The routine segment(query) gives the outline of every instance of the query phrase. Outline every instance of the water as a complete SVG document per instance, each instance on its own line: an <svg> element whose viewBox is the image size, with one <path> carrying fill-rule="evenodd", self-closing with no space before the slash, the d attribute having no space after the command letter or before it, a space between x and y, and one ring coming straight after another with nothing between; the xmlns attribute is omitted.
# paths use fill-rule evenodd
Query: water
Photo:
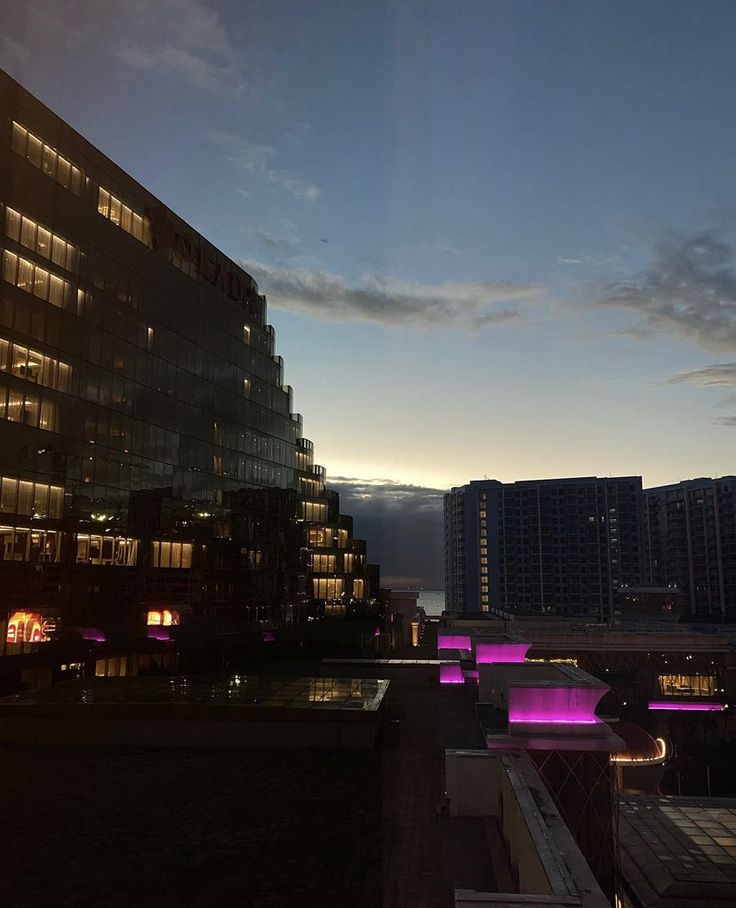
<svg viewBox="0 0 736 908"><path fill-rule="evenodd" d="M429 590L423 589L418 592L420 592L418 604L423 608L428 616L440 616L445 607L445 590Z"/></svg>

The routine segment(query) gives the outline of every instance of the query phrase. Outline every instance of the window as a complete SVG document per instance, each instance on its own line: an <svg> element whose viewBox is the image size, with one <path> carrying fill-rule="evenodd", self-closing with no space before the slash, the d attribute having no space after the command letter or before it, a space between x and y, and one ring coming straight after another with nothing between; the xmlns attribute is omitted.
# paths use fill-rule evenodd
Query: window
<svg viewBox="0 0 736 908"><path fill-rule="evenodd" d="M327 506L325 503L313 502L301 502L301 515L302 519L312 522L323 522L327 517Z"/></svg>
<svg viewBox="0 0 736 908"><path fill-rule="evenodd" d="M63 507L63 487L23 481L3 476L0 480L0 511L9 513L13 513L58 519L62 517Z"/></svg>
<svg viewBox="0 0 736 908"><path fill-rule="evenodd" d="M192 543L188 543L164 541L154 541L152 544L152 567L157 568L166 568L189 569L192 565L192 553L193 547Z"/></svg>
<svg viewBox="0 0 736 908"><path fill-rule="evenodd" d="M363 598L365 594L364 589L364 579L353 579L353 598Z"/></svg>
<svg viewBox="0 0 736 908"><path fill-rule="evenodd" d="M331 548L334 544L333 535L330 529L323 527L311 527L308 531L308 544L312 547Z"/></svg>
<svg viewBox="0 0 736 908"><path fill-rule="evenodd" d="M47 356L38 351L14 343L0 337L0 372L8 372L14 376L49 388L67 393L70 391L71 377L71 369L70 365Z"/></svg>
<svg viewBox="0 0 736 908"><path fill-rule="evenodd" d="M345 553L343 557L344 561L344 565L343 569L345 573L352 573L354 566L354 555L351 553Z"/></svg>
<svg viewBox="0 0 736 908"><path fill-rule="evenodd" d="M136 239L149 246L151 245L150 223L148 219L134 211L102 187L99 187L98 196L98 212L113 223L120 227Z"/></svg>
<svg viewBox="0 0 736 908"><path fill-rule="evenodd" d="M335 572L336 568L336 556L333 554L312 554L312 570L318 572Z"/></svg>
<svg viewBox="0 0 736 908"><path fill-rule="evenodd" d="M38 530L27 527L20 527L0 526L0 559L7 561L54 562L60 561L61 547L61 534L50 530Z"/></svg>
<svg viewBox="0 0 736 908"><path fill-rule="evenodd" d="M125 566L132 566L136 564L138 539L126 538L89 534L77 534L77 563Z"/></svg>
<svg viewBox="0 0 736 908"><path fill-rule="evenodd" d="M243 325L243 339L244 343L249 344L251 343L251 331L250 327Z"/></svg>
<svg viewBox="0 0 736 908"><path fill-rule="evenodd" d="M77 196L81 196L85 180L83 172L62 156L50 146L44 143L20 124L14 121L12 136L12 150L28 160L31 164L44 172L64 188L69 190Z"/></svg>
<svg viewBox="0 0 736 908"><path fill-rule="evenodd" d="M336 598L342 595L343 591L343 582L342 578L314 578L313 582L314 598L319 599Z"/></svg>
<svg viewBox="0 0 736 908"><path fill-rule="evenodd" d="M79 268L80 254L77 247L11 208L6 207L5 216L5 232L7 236L36 253L68 271L78 273Z"/></svg>
<svg viewBox="0 0 736 908"><path fill-rule="evenodd" d="M4 249L3 254L2 273L3 279L21 289L72 313L81 315L87 301L85 292L74 288L71 283L19 256Z"/></svg>

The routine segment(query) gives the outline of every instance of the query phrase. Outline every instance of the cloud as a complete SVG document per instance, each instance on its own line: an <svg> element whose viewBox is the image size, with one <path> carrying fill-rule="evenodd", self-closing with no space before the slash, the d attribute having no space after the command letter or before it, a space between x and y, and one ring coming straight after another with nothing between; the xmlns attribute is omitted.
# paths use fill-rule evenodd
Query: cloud
<svg viewBox="0 0 736 908"><path fill-rule="evenodd" d="M156 0L155 4L147 0L117 0L117 4L134 25L130 43L123 43L116 51L117 56L130 67L158 71L169 76L178 75L195 87L212 91L228 89L239 93L244 87L238 60L224 24L216 12L199 0Z"/></svg>
<svg viewBox="0 0 736 908"><path fill-rule="evenodd" d="M680 372L669 378L667 382L671 384L685 382L690 382L703 387L736 388L736 362L729 362L725 363L715 364L696 369Z"/></svg>
<svg viewBox="0 0 736 908"><path fill-rule="evenodd" d="M718 424L730 427L736 427L736 415L725 416L717 417L713 420Z"/></svg>
<svg viewBox="0 0 736 908"><path fill-rule="evenodd" d="M632 330L673 334L692 341L707 349L731 352L736 350L736 272L733 266L733 254L730 243L713 231L702 231L685 237L669 236L657 244L651 266L636 278L607 285L601 290L598 300L599 305L618 307L637 314L641 320Z"/></svg>
<svg viewBox="0 0 736 908"><path fill-rule="evenodd" d="M341 511L353 515L355 536L367 540L369 562L380 563L382 576L409 579L426 588L440 588L444 587L443 564L443 490L394 482L384 479L365 479L345 477L336 477L328 482L329 487L339 492Z"/></svg>
<svg viewBox="0 0 736 908"><path fill-rule="evenodd" d="M25 34L33 34L32 49L35 54L45 47L47 53L57 46L100 49L107 57L113 56L130 68L154 73L157 80L182 80L199 89L240 93L244 87L241 62L232 44L226 28L216 11L200 0L104 0L65 0L62 13L58 0L31 0L17 5L19 26ZM15 43L15 56L21 58L29 53L27 46L5 37L1 45L4 49Z"/></svg>
<svg viewBox="0 0 736 908"><path fill-rule="evenodd" d="M221 132L209 132L209 139L224 150L230 163L243 172L251 174L284 189L300 201L314 201L320 197L321 189L315 184L303 181L286 170L271 166L279 155L278 149L268 145L256 144L230 134Z"/></svg>
<svg viewBox="0 0 736 908"><path fill-rule="evenodd" d="M392 327L434 327L442 324L474 330L506 323L519 318L519 309L502 304L528 302L539 295L541 288L530 284L517 284L501 281L471 281L436 284L422 284L369 274L352 284L337 274L303 267L296 268L274 267L255 261L240 260L240 264L252 275L267 295L272 306L331 321L359 321Z"/></svg>
<svg viewBox="0 0 736 908"><path fill-rule="evenodd" d="M254 232L257 241L271 253L281 258L290 258L301 255L302 253L298 240L294 237L290 237L277 235L265 229L257 228Z"/></svg>
<svg viewBox="0 0 736 908"><path fill-rule="evenodd" d="M572 265L576 265L583 264L585 260L584 259L569 257L558 257L558 262L561 264Z"/></svg>

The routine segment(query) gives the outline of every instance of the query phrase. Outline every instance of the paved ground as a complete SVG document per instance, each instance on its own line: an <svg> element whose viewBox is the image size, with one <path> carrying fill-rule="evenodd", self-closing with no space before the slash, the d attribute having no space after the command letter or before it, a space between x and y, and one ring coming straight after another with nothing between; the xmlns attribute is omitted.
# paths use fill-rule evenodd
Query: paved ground
<svg viewBox="0 0 736 908"><path fill-rule="evenodd" d="M445 908L452 904L453 876L491 886L491 871L477 866L484 856L477 824L456 824L440 816L444 793L444 748L481 746L472 697L462 690L409 682L390 685L382 745L374 752L280 751L0 747L0 852L3 868L0 904L18 907L98 906L132 908L206 906L272 908L276 906L374 908ZM414 657L434 654L431 634L422 648L411 653Z"/></svg>

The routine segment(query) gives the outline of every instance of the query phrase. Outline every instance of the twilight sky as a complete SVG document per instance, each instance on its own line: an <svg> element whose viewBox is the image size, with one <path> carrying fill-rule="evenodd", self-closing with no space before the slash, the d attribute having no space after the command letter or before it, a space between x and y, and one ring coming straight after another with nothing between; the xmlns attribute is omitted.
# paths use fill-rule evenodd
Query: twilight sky
<svg viewBox="0 0 736 908"><path fill-rule="evenodd" d="M257 278L268 298L277 341L309 437L386 573L437 584L441 565L435 491L486 475L503 480L564 475L642 474L646 485L734 472L736 433L736 169L733 162L736 143L736 4L729 0L508 0L219 0L28 0L0 5L0 65Z"/></svg>

